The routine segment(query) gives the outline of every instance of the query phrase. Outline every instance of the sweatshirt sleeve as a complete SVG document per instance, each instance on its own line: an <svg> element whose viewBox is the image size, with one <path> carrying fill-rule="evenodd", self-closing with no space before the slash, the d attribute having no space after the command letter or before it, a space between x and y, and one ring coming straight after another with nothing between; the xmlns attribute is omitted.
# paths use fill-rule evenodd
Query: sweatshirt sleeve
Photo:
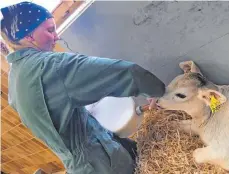
<svg viewBox="0 0 229 174"><path fill-rule="evenodd" d="M119 97L123 97L143 95L149 97L159 97L163 95L165 91L165 87L164 83L155 76L155 75L134 63L122 60L96 57L87 56L79 54L65 53L61 53L61 58L57 59L57 69L62 79L66 89L69 96L77 105L82 106L91 104L99 100L104 97L108 96Z"/></svg>

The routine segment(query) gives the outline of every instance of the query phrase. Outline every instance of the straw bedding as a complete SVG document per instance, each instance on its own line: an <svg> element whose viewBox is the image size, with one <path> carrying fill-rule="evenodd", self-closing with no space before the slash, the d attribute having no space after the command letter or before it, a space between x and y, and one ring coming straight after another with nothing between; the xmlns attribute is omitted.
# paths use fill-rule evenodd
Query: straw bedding
<svg viewBox="0 0 229 174"><path fill-rule="evenodd" d="M192 153L196 148L203 147L203 145L199 137L187 134L177 130L177 128L169 124L171 120L175 120L190 119L188 115L182 112L168 111L149 111L144 114L144 120L141 126L136 134L131 137L137 141L138 151L137 165L136 169L135 174L225 174L226 172L218 167L212 165L206 164L196 165L193 159Z"/></svg>

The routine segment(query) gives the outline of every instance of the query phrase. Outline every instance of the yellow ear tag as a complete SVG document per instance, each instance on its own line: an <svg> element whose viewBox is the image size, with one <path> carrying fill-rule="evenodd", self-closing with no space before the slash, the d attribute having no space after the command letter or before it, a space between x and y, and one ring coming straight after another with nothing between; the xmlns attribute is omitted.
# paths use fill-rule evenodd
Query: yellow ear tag
<svg viewBox="0 0 229 174"><path fill-rule="evenodd" d="M210 106L212 113L214 113L219 110L219 108L220 104L221 104L219 100L215 98L214 94L213 96L211 96L210 102Z"/></svg>

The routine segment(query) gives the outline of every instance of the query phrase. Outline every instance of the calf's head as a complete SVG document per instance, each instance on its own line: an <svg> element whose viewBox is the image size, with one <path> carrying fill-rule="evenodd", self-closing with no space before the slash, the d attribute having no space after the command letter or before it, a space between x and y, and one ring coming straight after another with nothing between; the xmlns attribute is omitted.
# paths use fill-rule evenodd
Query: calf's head
<svg viewBox="0 0 229 174"><path fill-rule="evenodd" d="M223 94L219 92L217 86L211 82L206 79L202 74L197 66L191 61L181 62L179 67L184 70L184 74L178 76L174 79L171 82L167 87L164 96L158 99L157 104L158 106L167 110L179 110L184 111L192 116L201 116L205 112L210 111L211 98L214 96L216 100L222 104L226 102L226 98Z"/></svg>

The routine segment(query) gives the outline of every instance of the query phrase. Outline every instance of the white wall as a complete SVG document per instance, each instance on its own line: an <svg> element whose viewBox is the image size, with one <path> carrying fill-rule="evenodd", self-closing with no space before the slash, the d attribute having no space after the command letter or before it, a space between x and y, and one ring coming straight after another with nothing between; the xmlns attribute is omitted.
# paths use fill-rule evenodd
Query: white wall
<svg viewBox="0 0 229 174"><path fill-rule="evenodd" d="M157 75L165 82L167 83L179 73L181 72L178 67L179 62L185 60L194 60L208 77L215 82L222 84L224 83L229 84L229 70L228 66L229 44L229 2L149 2L119 2L121 1L111 2L97 1L87 9L62 35L72 49L83 53L91 55L115 58L119 58L136 62Z"/></svg>

